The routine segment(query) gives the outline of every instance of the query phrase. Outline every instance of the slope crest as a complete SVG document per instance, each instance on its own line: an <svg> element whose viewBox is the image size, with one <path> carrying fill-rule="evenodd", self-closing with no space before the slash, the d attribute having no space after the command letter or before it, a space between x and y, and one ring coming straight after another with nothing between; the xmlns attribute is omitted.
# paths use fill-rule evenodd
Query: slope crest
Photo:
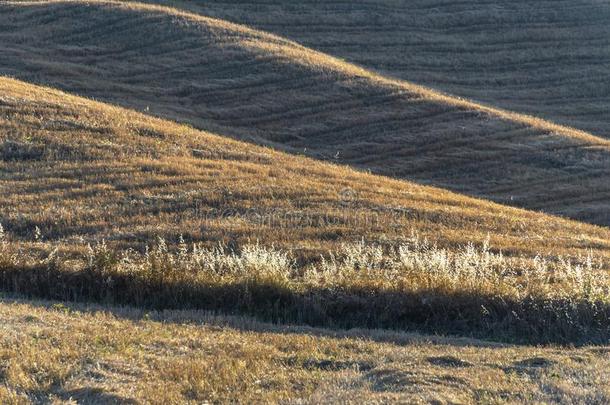
<svg viewBox="0 0 610 405"><path fill-rule="evenodd" d="M3 45L0 72L34 82L41 82L83 95L142 110L237 138L350 165L380 174L438 186L503 203L605 225L610 224L608 205L610 165L609 142L586 133L535 118L469 102L405 82L391 79L275 36L231 23L163 7L135 3L62 1L58 2L1 3L0 41Z"/></svg>

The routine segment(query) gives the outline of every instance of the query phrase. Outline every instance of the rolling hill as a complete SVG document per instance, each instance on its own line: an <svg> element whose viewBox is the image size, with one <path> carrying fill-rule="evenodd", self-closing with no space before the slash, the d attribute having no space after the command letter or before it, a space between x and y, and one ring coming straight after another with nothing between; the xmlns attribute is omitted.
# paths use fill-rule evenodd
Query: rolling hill
<svg viewBox="0 0 610 405"><path fill-rule="evenodd" d="M138 247L160 235L176 242L180 234L190 240L243 243L258 240L284 248L301 248L316 253L333 248L342 242L361 239L399 241L410 237L412 232L448 247L483 241L488 235L493 246L509 254L577 256L592 248L599 257L610 257L610 229L478 200L436 188L359 172L349 168L292 155L237 141L150 116L7 78L0 78L0 119L2 186L0 223L18 240L28 240L37 226L46 241L78 245L103 239L118 245Z"/></svg>
<svg viewBox="0 0 610 405"><path fill-rule="evenodd" d="M75 403L123 403L280 402L297 399L303 403L336 402L524 401L605 403L608 399L608 347L549 347L505 345L466 338L448 338L392 331L353 329L348 331L261 323L250 318L217 315L195 310L174 311L68 303L76 299L93 299L83 294L88 288L103 295L96 300L109 302L105 293L127 273L90 273L71 258L103 238L111 246L140 248L158 236L176 244L180 237L209 244L224 242L238 249L255 240L298 252L302 260L356 239L388 245L399 243L414 232L452 250L470 241L479 242L489 234L492 246L525 260L546 260L583 255L589 250L607 263L610 256L610 235L608 229L500 205L417 184L385 178L236 141L143 114L7 78L0 79L0 287L38 298L49 292L39 288L46 279L59 291L67 288L70 294L63 302L18 299L0 294L0 404ZM428 315L435 310L453 316L452 309L464 310L464 296L449 295L450 305L436 308L446 288L422 292L418 298ZM38 267L17 269L25 278L7 279L14 261L42 253L44 258ZM485 302L491 313L483 318L497 331L505 328L493 322L494 308ZM152 278L154 296L165 295L163 284ZM58 255L45 255L58 247L66 268L58 272ZM332 310L354 314L357 301ZM104 251L91 259L106 267L108 256ZM542 327L556 334L551 318L544 317ZM275 299L273 285L265 281L263 293ZM465 284L455 285L464 295L477 293ZM224 312L236 312L240 301L231 300ZM365 303L384 291L364 291ZM247 284L248 295L256 292L256 279ZM117 303L128 302L132 295L123 293ZM481 314L481 303L474 297L477 317ZM554 298L540 306L553 310ZM214 297L226 294L222 289L213 289ZM484 254L484 260L497 260L496 256ZM392 306L382 309L394 316ZM16 246L18 258L9 254ZM493 275L477 274L482 280Z"/></svg>
<svg viewBox="0 0 610 405"><path fill-rule="evenodd" d="M268 320L325 326L419 328L436 333L455 333L513 341L578 343L607 341L610 310L606 300L610 252L610 229L492 203L440 189L371 174L230 139L165 120L7 78L0 78L0 213L0 284L5 290L29 296L63 300L85 300L158 309L189 308L255 315Z"/></svg>
<svg viewBox="0 0 610 405"><path fill-rule="evenodd" d="M114 1L0 1L0 404L148 403L600 403L610 403L610 205L610 146L607 111L608 5L593 0L524 2L362 1L152 1L176 6Z"/></svg>
<svg viewBox="0 0 610 405"><path fill-rule="evenodd" d="M402 80L392 79L276 36L221 20L154 5L100 1L88 2L44 2L4 2L0 4L0 73L187 123L205 130L248 141L343 164L379 174L441 187L494 201L604 225L610 224L608 204L610 164L610 141L579 130L453 97ZM216 14L231 7L236 18L237 3L209 4Z"/></svg>
<svg viewBox="0 0 610 405"><path fill-rule="evenodd" d="M288 0L275 0L259 2L217 0L207 1L160 0L156 2L192 10L199 13L240 23L292 39L304 45L397 78L414 82L492 105L541 117L610 139L610 119L607 113L610 108L610 59L610 5L605 1L584 0L502 1L498 0L453 2L432 0L326 1L307 0L296 3Z"/></svg>

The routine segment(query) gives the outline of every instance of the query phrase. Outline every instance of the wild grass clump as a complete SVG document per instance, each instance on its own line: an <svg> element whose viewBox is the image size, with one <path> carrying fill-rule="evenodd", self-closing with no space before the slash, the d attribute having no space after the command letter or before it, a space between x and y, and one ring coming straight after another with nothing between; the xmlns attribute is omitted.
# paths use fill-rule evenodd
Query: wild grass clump
<svg viewBox="0 0 610 405"><path fill-rule="evenodd" d="M300 266L293 253L257 244L244 246L236 250L220 245L211 248L196 244L189 246L182 241L172 248L161 238L143 253L112 250L103 242L90 247L82 259L62 260L57 253L36 259L14 254L14 247L3 239L0 260L0 286L4 290L32 296L64 300L87 300L160 309L192 308L253 315L276 322L293 322L336 327L415 328L429 332L459 334L513 341L537 343L577 343L610 341L610 283L602 263L592 256L571 258L509 257L491 250L488 240L478 247L472 243L455 250L444 249L414 237L410 242L390 247L362 242L345 244L338 250L322 256L318 261Z"/></svg>
<svg viewBox="0 0 610 405"><path fill-rule="evenodd" d="M385 249L378 245L354 244L344 244L338 254L329 253L330 260L322 259L320 267L309 269L310 279L317 279L319 284L338 285L373 282L388 288L402 288L414 291L431 290L448 293L484 294L515 298L519 300L529 297L544 299L573 299L595 301L608 301L610 284L601 261L596 261L591 254L571 259L560 257L552 260L538 256L533 258L507 257L500 253L490 251L489 240L484 241L480 248L471 243L454 251L441 248L414 237L410 243L393 248Z"/></svg>

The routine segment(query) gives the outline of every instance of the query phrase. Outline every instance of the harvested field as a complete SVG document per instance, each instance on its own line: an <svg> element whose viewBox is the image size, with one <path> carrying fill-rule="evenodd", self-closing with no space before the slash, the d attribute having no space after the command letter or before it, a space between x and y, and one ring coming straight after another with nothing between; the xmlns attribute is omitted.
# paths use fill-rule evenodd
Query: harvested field
<svg viewBox="0 0 610 405"><path fill-rule="evenodd" d="M609 141L571 128L446 96L404 81L390 79L278 37L227 22L171 9L134 3L90 2L3 3L1 6L0 43L2 47L1 73L184 122L221 134L390 176L437 186L510 205L548 212L602 225L609 225Z"/></svg>

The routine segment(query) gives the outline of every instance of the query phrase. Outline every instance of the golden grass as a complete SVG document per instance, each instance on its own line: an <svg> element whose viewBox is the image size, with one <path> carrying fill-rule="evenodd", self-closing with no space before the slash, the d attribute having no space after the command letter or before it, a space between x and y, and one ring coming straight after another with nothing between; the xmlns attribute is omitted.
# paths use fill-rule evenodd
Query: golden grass
<svg viewBox="0 0 610 405"><path fill-rule="evenodd" d="M601 224L608 224L608 198L609 141L573 128L454 97L409 82L392 79L276 36L221 20L169 8L132 2L3 2L4 29L1 33L4 44L0 72L182 121L219 133L370 170L375 173L413 180L504 203Z"/></svg>
<svg viewBox="0 0 610 405"><path fill-rule="evenodd" d="M195 308L239 311L270 319L323 325L421 327L444 333L466 333L515 341L527 330L524 339L540 342L606 341L607 337L607 300L596 292L606 295L610 238L608 229L499 205L416 184L380 177L215 136L195 129L11 79L1 79L4 91L0 99L2 142L2 223L7 243L2 268L3 289L36 296L133 304L161 308ZM146 245L150 247L162 236L173 252L181 240L200 243L203 249L223 243L229 248L219 256L244 253L252 243L290 252L290 263L277 264L278 272L258 278L252 269L223 278L162 254L154 265L134 253L134 264L123 269L114 259L82 269L80 262L89 245L107 241L111 258L127 247L143 252ZM361 241L387 252L411 241L414 234L448 250L417 257L415 267L401 268L402 259L392 256L361 276L341 263L306 272L330 252L341 252L343 244ZM495 268L473 265L470 278L462 279L458 264L441 269L454 250L473 242L480 246L486 241L505 256ZM582 261L590 254L600 263L599 268L563 272L556 264L563 260ZM550 267L536 265L541 258L550 262ZM307 275L322 274L317 284ZM45 258L54 248L60 251L51 259ZM598 277L597 287L585 281ZM437 270L439 278L430 280Z"/></svg>
<svg viewBox="0 0 610 405"><path fill-rule="evenodd" d="M187 241L223 242L238 245L259 240L271 245L317 254L337 247L343 242L363 239L389 244L408 239L413 232L442 246L457 246L490 238L491 245L507 254L583 256L591 249L596 256L606 259L610 254L610 238L608 229L508 207L466 197L439 189L362 173L343 167L319 162L237 142L166 121L3 77L0 110L2 145L2 223L10 237L16 240L31 240L37 226L42 233L41 247L46 242L77 246L105 238L111 245L139 247L161 236L172 244L181 234Z"/></svg>
<svg viewBox="0 0 610 405"><path fill-rule="evenodd" d="M610 399L607 349L514 346L375 330L340 330L270 325L246 318L217 316L195 311L147 312L149 308L202 308L253 315L266 319L330 326L412 328L521 342L608 343L610 323L608 276L610 229L499 205L408 181L395 180L231 140L199 130L9 78L0 78L0 288L33 296L139 305L140 310L46 302L0 301L0 403L278 403L362 402L457 403L607 403ZM335 161L508 202L518 192L517 204L605 224L609 141L544 120L468 101L370 71L279 37L228 22L163 7L110 1L1 2L0 50L6 57L0 71L181 120L236 137L321 157L347 155ZM207 78L176 86L176 60L182 64L185 80ZM466 134L450 140L462 125ZM78 20L86 21L86 31L79 31Z"/></svg>
<svg viewBox="0 0 610 405"><path fill-rule="evenodd" d="M493 345L474 340L438 338L414 334L356 330L346 332L264 324L246 318L224 317L189 311L146 312L139 310L63 304L50 302L29 302L4 299L0 304L0 373L0 402L4 404L51 403L99 403L128 402L156 404L218 402L261 403L294 402L389 403L398 401L412 403L524 403L605 403L610 400L608 347L586 347L575 349L549 347L545 348Z"/></svg>
<svg viewBox="0 0 610 405"><path fill-rule="evenodd" d="M103 242L91 247L84 257L67 260L56 253L37 259L20 247L0 239L0 284L6 290L27 296L44 297L68 301L88 301L131 305L144 308L192 308L253 315L268 321L349 328L358 327L404 329L417 328L428 332L482 337L515 342L580 344L608 342L610 335L610 282L602 262L591 256L576 259L510 258L492 252L486 243L480 250L470 244L453 252L416 239L393 248L361 243L343 245L339 251L326 253L316 262L304 266L292 253L258 245L246 245L235 251L222 246L209 248L196 244L191 248L183 241L173 251L162 238L142 254L112 250Z"/></svg>

